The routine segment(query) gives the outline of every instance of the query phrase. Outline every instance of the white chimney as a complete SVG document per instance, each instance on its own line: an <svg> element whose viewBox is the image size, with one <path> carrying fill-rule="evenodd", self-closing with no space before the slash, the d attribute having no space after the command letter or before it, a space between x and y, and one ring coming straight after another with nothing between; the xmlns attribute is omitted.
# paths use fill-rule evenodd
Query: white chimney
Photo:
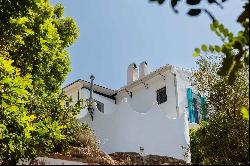
<svg viewBox="0 0 250 166"><path fill-rule="evenodd" d="M138 69L136 64L134 63L133 63L129 65L127 71L127 84L128 84L138 79Z"/></svg>
<svg viewBox="0 0 250 166"><path fill-rule="evenodd" d="M140 63L139 68L139 78L141 78L147 75L148 73L149 75L149 71L148 68L147 63L148 62L144 61Z"/></svg>

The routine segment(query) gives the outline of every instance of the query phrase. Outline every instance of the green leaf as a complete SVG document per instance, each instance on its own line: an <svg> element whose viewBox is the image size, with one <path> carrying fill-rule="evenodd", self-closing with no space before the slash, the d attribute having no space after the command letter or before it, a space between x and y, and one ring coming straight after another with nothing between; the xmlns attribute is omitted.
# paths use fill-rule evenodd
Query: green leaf
<svg viewBox="0 0 250 166"><path fill-rule="evenodd" d="M8 145L9 145L10 151L14 152L14 147L12 143L12 141L10 141Z"/></svg>
<svg viewBox="0 0 250 166"><path fill-rule="evenodd" d="M181 0L171 0L171 5L175 13L179 13L178 12L175 8L178 2L179 1Z"/></svg>
<svg viewBox="0 0 250 166"><path fill-rule="evenodd" d="M201 13L201 9L197 9L199 8L195 9L190 9L187 14L191 16L197 16Z"/></svg>
<svg viewBox="0 0 250 166"><path fill-rule="evenodd" d="M219 27L220 32L223 32L224 31L224 27L223 24L220 24Z"/></svg>
<svg viewBox="0 0 250 166"><path fill-rule="evenodd" d="M207 47L204 43L201 47L202 50L206 52L207 51Z"/></svg>
<svg viewBox="0 0 250 166"><path fill-rule="evenodd" d="M233 41L234 37L233 33L231 31L228 36L228 39L230 42Z"/></svg>
<svg viewBox="0 0 250 166"><path fill-rule="evenodd" d="M199 48L195 48L195 52L200 53L200 49Z"/></svg>
<svg viewBox="0 0 250 166"><path fill-rule="evenodd" d="M218 21L214 21L213 24L213 25L216 29L219 25Z"/></svg>
<svg viewBox="0 0 250 166"><path fill-rule="evenodd" d="M210 29L213 31L217 30L216 29L214 25L215 24L210 24Z"/></svg>
<svg viewBox="0 0 250 166"><path fill-rule="evenodd" d="M229 30L225 28L223 31L224 36L228 36L229 32Z"/></svg>
<svg viewBox="0 0 250 166"><path fill-rule="evenodd" d="M62 17L64 12L64 8L62 4L56 4L54 8L54 14L59 18L61 18Z"/></svg>
<svg viewBox="0 0 250 166"><path fill-rule="evenodd" d="M209 50L210 52L214 52L214 47L211 45L209 45Z"/></svg>
<svg viewBox="0 0 250 166"><path fill-rule="evenodd" d="M241 112L244 120L250 121L249 120L249 111L245 108L247 107L242 107Z"/></svg>
<svg viewBox="0 0 250 166"><path fill-rule="evenodd" d="M221 52L221 48L217 45L215 45L215 49L218 53Z"/></svg>
<svg viewBox="0 0 250 166"><path fill-rule="evenodd" d="M187 0L186 3L190 5L198 5L199 4L201 0Z"/></svg>
<svg viewBox="0 0 250 166"><path fill-rule="evenodd" d="M6 126L4 124L0 124L0 141L3 137L3 133L6 129Z"/></svg>
<svg viewBox="0 0 250 166"><path fill-rule="evenodd" d="M194 57L198 57L200 54L198 52L194 52L193 55Z"/></svg>

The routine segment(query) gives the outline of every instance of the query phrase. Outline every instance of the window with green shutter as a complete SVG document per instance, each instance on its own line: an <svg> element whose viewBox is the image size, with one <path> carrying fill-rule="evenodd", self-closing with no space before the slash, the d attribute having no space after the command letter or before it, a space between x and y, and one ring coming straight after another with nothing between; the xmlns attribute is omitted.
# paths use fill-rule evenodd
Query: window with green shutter
<svg viewBox="0 0 250 166"><path fill-rule="evenodd" d="M191 88L187 88L187 95L188 107L187 105L188 110L188 114L189 122L192 123L198 123L202 120L207 120L207 116L206 105L205 97L199 95L194 93Z"/></svg>

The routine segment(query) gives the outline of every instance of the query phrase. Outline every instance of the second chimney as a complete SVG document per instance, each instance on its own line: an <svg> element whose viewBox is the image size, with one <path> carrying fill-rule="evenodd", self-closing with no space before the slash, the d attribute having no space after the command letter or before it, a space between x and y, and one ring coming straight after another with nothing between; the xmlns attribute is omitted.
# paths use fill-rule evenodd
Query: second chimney
<svg viewBox="0 0 250 166"><path fill-rule="evenodd" d="M127 84L131 84L130 83L137 80L138 78L138 69L136 64L134 63L133 63L129 65L127 71Z"/></svg>
<svg viewBox="0 0 250 166"><path fill-rule="evenodd" d="M141 78L145 76L149 73L147 63L148 62L144 61L140 63L139 68L139 78Z"/></svg>

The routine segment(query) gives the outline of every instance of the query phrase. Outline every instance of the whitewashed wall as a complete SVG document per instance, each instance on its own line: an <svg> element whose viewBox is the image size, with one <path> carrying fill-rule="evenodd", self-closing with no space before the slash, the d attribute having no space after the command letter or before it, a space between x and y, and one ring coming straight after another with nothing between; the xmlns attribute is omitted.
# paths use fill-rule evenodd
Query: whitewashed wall
<svg viewBox="0 0 250 166"><path fill-rule="evenodd" d="M139 113L134 110L129 103L124 101L119 105L117 110L111 114L103 114L97 111L95 112L93 121L87 116L79 120L82 122L87 122L94 131L97 137L101 142L101 148L108 153L119 152L139 152L139 147L143 145L144 149L145 155L151 154L167 156L174 157L180 159L184 159L183 155L184 151L182 150L181 146L187 146L189 143L187 139L187 127L186 118L184 115L179 118L175 119L170 119L166 116L166 112L160 110L160 108L158 105L154 105L147 113Z"/></svg>
<svg viewBox="0 0 250 166"><path fill-rule="evenodd" d="M183 114L184 111L188 111L186 107L188 106L187 95L187 88L192 88L191 85L190 79L191 77L191 73L192 72L183 70L176 68L172 70L176 75L177 82L177 86L178 102L179 110L180 114Z"/></svg>
<svg viewBox="0 0 250 166"><path fill-rule="evenodd" d="M91 119L86 108L80 112L80 113L77 117L80 121L88 123L95 133L101 144L101 148L108 153L119 152L139 152L139 147L143 146L146 154L154 154L174 157L180 159L184 159L189 162L191 157L185 158L183 157L184 151L181 146L187 147L189 144L189 128L186 114L184 112L187 105L186 89L191 86L189 81L187 78L190 73L175 69L170 72L161 73L166 76L165 79L159 75L147 81L148 89L142 84L132 89L128 90L132 92L132 98L130 98L130 94L124 91L117 94L117 105L114 100L113 100L93 92L93 98L103 103L104 103L104 114L95 110L94 121L91 121ZM166 89L168 98L166 102L159 105L156 104L157 96L156 91L166 85ZM85 99L89 98L89 90L85 88L81 89L80 97ZM75 99L77 92L72 93ZM175 85L177 82L177 90Z"/></svg>
<svg viewBox="0 0 250 166"><path fill-rule="evenodd" d="M73 85L67 88L67 91L66 89L65 94L69 97L71 97L73 102L69 103L70 105L74 105L78 100L78 90L79 92L79 98L82 98L81 94L81 90L82 84L78 82Z"/></svg>
<svg viewBox="0 0 250 166"><path fill-rule="evenodd" d="M187 88L191 88L191 84L190 80L191 76L191 71L179 69L180 68L173 68L172 72L175 73L176 77L177 87L178 105L177 103L178 108L179 116L183 116L183 114L186 118L185 121L186 125L185 132L186 133L185 136L188 143L187 145L190 145L189 144L190 140L189 133L190 124L188 120L188 113L187 115L188 110L187 105L188 107L187 94ZM189 152L186 161L191 162L191 154L189 150Z"/></svg>
<svg viewBox="0 0 250 166"><path fill-rule="evenodd" d="M129 96L131 95L124 91L119 93L117 96L117 102L118 106L120 104L122 99L126 97L132 108L137 112L144 113L148 111L152 106L157 99L157 94L156 92L157 90L166 86L167 100L166 102L159 105L161 109L161 110L166 111L166 112L169 117L175 117L177 116L176 105L175 84L174 86L174 75L171 73L167 72L165 73L161 73L166 76L165 79L161 76L159 75L153 78L146 82L148 88L145 87L143 83L131 89L128 90L133 93L132 94L132 98Z"/></svg>
<svg viewBox="0 0 250 166"><path fill-rule="evenodd" d="M94 99L99 101L103 103L104 105L104 114L110 114L117 109L117 105L116 105L114 100L103 96L93 92L92 94L93 98ZM82 88L81 91L81 96L84 100L88 99L90 95L90 91L88 89L84 88ZM83 117L88 113L87 108L86 108L82 110L81 110L79 115L77 115L78 120L79 119Z"/></svg>

